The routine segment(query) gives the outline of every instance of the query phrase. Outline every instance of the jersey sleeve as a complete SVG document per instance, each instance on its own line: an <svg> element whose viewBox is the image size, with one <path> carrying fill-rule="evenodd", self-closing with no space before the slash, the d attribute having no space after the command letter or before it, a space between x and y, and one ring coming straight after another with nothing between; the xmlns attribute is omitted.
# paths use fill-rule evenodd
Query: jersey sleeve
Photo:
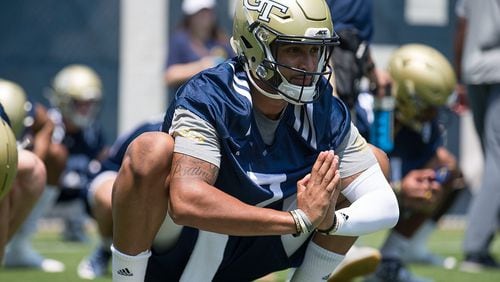
<svg viewBox="0 0 500 282"><path fill-rule="evenodd" d="M219 139L215 127L192 112L186 109L181 108L177 108L174 113L171 125L167 132L175 138L174 152L180 153L194 157L211 163L218 167L220 167L221 156Z"/></svg>
<svg viewBox="0 0 500 282"><path fill-rule="evenodd" d="M340 161L340 174L342 178L350 176L363 171L369 168L377 162L377 161L371 149L365 139L361 135L355 125L351 123L350 129L342 142L338 148L336 153L339 155Z"/></svg>

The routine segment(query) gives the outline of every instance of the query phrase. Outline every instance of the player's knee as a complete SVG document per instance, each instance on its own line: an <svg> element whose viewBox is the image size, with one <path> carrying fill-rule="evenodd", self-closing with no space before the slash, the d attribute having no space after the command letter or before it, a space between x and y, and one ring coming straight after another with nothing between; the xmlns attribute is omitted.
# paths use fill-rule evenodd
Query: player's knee
<svg viewBox="0 0 500 282"><path fill-rule="evenodd" d="M106 182L94 192L93 196L93 200L92 209L94 210L98 210L102 212L110 212L112 208L111 201L112 187L112 183L114 182Z"/></svg>
<svg viewBox="0 0 500 282"><path fill-rule="evenodd" d="M22 192L34 197L38 197L42 193L46 183L46 168L43 162L33 153L29 151L25 150L19 150L18 172L16 181L23 191Z"/></svg>
<svg viewBox="0 0 500 282"><path fill-rule="evenodd" d="M126 165L135 179L139 179L151 177L165 176L169 174L173 149L173 139L168 134L161 132L146 132L137 137L129 146L124 161L124 165Z"/></svg>

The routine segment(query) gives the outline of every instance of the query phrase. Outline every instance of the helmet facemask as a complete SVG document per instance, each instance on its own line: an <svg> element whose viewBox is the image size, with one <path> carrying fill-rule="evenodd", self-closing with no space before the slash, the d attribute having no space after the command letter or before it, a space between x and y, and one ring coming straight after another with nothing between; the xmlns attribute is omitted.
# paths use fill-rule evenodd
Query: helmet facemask
<svg viewBox="0 0 500 282"><path fill-rule="evenodd" d="M100 100L90 100L82 101L71 99L68 104L65 108L63 115L69 119L73 124L80 128L85 128L92 124L96 119L100 110Z"/></svg>
<svg viewBox="0 0 500 282"><path fill-rule="evenodd" d="M399 121L413 129L414 131L419 132L423 129L424 124L432 120L437 116L440 106L441 105L435 105L423 99L415 90L411 81L406 81L405 85L400 85L396 87L396 92L402 90L405 94L396 94L396 103L398 110L396 114ZM399 87L405 87L405 89L397 89Z"/></svg>

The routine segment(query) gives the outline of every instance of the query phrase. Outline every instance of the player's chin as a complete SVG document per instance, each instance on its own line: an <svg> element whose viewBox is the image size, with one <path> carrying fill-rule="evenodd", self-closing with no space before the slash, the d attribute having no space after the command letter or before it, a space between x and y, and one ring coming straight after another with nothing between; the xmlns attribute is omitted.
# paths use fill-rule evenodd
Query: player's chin
<svg viewBox="0 0 500 282"><path fill-rule="evenodd" d="M312 85L312 78L308 77L304 78L303 76L299 76L291 79L290 82L291 83L294 85L304 87L308 87Z"/></svg>

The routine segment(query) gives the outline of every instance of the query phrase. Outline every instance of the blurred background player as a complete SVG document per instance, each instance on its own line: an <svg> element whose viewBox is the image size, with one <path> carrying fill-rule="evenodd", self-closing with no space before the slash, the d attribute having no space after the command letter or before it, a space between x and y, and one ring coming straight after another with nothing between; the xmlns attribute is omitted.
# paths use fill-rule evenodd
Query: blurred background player
<svg viewBox="0 0 500 282"><path fill-rule="evenodd" d="M334 46L334 50L331 58L334 70L333 83L336 95L348 106L351 112L351 118L362 136L369 141L370 133L370 123L366 111L363 107L363 94L369 93L370 96L380 96L384 94L384 89L389 80L387 74L376 67L372 58L371 44L374 32L373 11L373 0L327 0L334 26L340 38L340 45ZM357 276L373 272L381 257L378 249L357 244L353 246L349 251L346 258L332 274L331 281L344 281L352 276Z"/></svg>
<svg viewBox="0 0 500 282"><path fill-rule="evenodd" d="M112 233L113 229L112 220L112 209L111 205L112 187L118 171L123 161L124 156L128 146L136 137L145 132L156 131L160 131L163 120L163 114L157 117L141 124L134 129L120 136L113 144L110 148L107 158L101 162L100 169L92 178L89 182L89 187L86 199L90 208L91 215L95 220L97 224L99 236L99 242L90 256L82 260L79 265L77 271L79 277L83 279L87 279L91 280L106 274L111 256Z"/></svg>
<svg viewBox="0 0 500 282"><path fill-rule="evenodd" d="M47 113L55 126L52 140L54 151L62 151L68 155L63 171L55 171L60 174L54 176L61 191L57 204L61 207L65 225L63 236L64 240L81 242L87 240L86 232L84 226L86 219L85 207L83 199L84 191L88 181L88 173L98 169L98 164L95 160L102 159L106 151L106 146L102 129L97 121L102 97L102 86L100 78L94 70L84 65L68 65L59 71L54 77L49 98L52 106Z"/></svg>
<svg viewBox="0 0 500 282"><path fill-rule="evenodd" d="M390 232L381 249L382 261L374 275L369 277L368 281L427 281L422 278L415 277L403 266L407 262L418 262L429 263L449 268L453 268L456 262L451 258L444 259L429 252L425 245L439 218L449 209L457 194L465 185L455 158L444 146L442 136L444 130L438 119L439 108L446 105L456 83L455 76L452 67L443 55L431 47L419 44L408 44L397 49L391 56L388 69L392 79L392 92L396 100L396 106L394 114L394 149L388 153L391 165L391 183L398 196L401 210L401 215L398 223Z"/></svg>
<svg viewBox="0 0 500 282"><path fill-rule="evenodd" d="M4 265L8 267L21 267L38 268L47 272L59 272L64 270L64 266L61 262L43 257L32 247L31 242L33 235L37 230L38 219L43 216L46 206L51 203L56 193L55 189L42 187L46 184L46 169L42 161L46 163L49 149L53 125L47 117L44 106L32 103L27 97L23 89L18 85L10 81L0 80L0 101L4 106L7 114L11 119L13 129L19 144L19 170L10 199L11 205L10 209L13 225L8 229L10 241L6 249ZM55 167L57 163L51 162Z"/></svg>
<svg viewBox="0 0 500 282"><path fill-rule="evenodd" d="M367 92L378 97L385 95L384 90L390 79L385 71L381 70L376 67L371 54L371 44L374 32L373 11L373 0L327 0L330 10L334 26L340 38L340 45L334 47L333 53L331 57L334 69L334 79L335 91L339 98L348 106L351 111L351 118L364 138L369 139L369 122L365 111L358 100L359 93Z"/></svg>
<svg viewBox="0 0 500 282"><path fill-rule="evenodd" d="M169 96L173 97L179 86L194 75L204 69L214 66L228 58L232 57L234 54L230 46L228 37L224 30L218 25L214 8L216 4L216 0L183 0L182 6L183 18L170 38L169 42L167 62L164 77L166 84L169 88Z"/></svg>
<svg viewBox="0 0 500 282"><path fill-rule="evenodd" d="M475 129L480 139L485 159L483 173L479 190L473 196L468 213L467 225L463 243L463 250L465 259L461 266L462 271L476 272L486 268L500 269L500 265L496 258L491 254L492 243L499 226L498 221L500 210L500 196L499 192L500 174L500 125L498 115L500 109L500 2L496 0L473 1L465 0L459 0L456 6L456 12L458 16L455 45L455 65L460 84L457 89L462 96L467 98L472 111Z"/></svg>

